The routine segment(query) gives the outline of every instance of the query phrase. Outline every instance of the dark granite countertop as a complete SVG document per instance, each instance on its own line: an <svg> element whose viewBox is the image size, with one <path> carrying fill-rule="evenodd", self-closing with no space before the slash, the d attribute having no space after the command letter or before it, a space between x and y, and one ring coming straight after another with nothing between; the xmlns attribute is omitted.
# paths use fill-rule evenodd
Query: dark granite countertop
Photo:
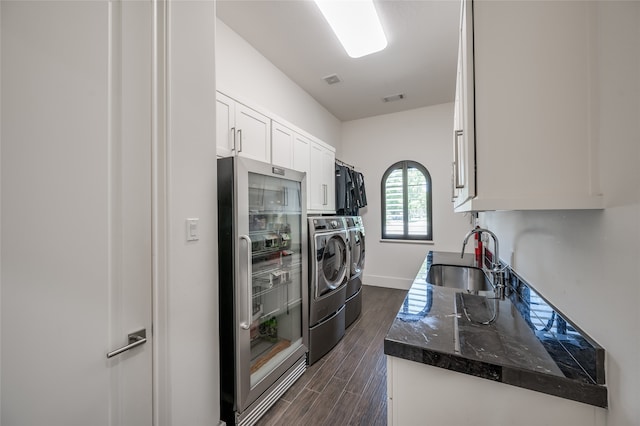
<svg viewBox="0 0 640 426"><path fill-rule="evenodd" d="M604 350L586 336L582 336L579 329L571 327L558 313L556 322L572 332L561 335L549 331L550 326L536 328L535 319L523 305L515 283L510 297L503 300L494 300L492 291L472 294L457 289L430 285L426 280L430 266L438 264L476 266L473 254L460 259L460 253L429 252L385 338L384 347L385 354L520 387L601 407L607 407L607 390L604 384ZM495 321L487 325L469 321L484 321L490 318L496 308L498 313ZM533 291L525 286L527 298Z"/></svg>

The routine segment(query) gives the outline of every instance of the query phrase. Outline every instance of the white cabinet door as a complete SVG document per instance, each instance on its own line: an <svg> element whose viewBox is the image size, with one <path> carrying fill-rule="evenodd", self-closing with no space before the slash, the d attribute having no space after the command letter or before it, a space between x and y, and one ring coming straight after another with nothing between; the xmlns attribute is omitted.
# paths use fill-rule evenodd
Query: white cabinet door
<svg viewBox="0 0 640 426"><path fill-rule="evenodd" d="M327 213L331 213L335 212L335 153L331 150L320 144L311 140L310 151L310 168L308 176L309 186L309 210L316 212Z"/></svg>
<svg viewBox="0 0 640 426"><path fill-rule="evenodd" d="M303 172L309 172L310 162L310 147L311 141L307 138L299 134L295 133L294 135L292 167L295 170ZM307 185L308 183L308 176L307 178Z"/></svg>
<svg viewBox="0 0 640 426"><path fill-rule="evenodd" d="M491 2L466 0L463 4L460 35L462 58L461 93L462 117L455 144L454 157L458 195L454 200L455 211L581 209L598 209L603 207L598 175L597 84L596 26L597 11L592 2Z"/></svg>
<svg viewBox="0 0 640 426"><path fill-rule="evenodd" d="M323 184L323 167L322 163L323 153L323 147L313 141L310 146L310 158L308 178L309 186L309 190L307 195L309 199L309 210L314 211L320 211L324 210L325 201L325 194Z"/></svg>
<svg viewBox="0 0 640 426"><path fill-rule="evenodd" d="M456 86L454 101L453 139L452 137L453 146L451 184L451 195L454 206L457 206L457 198L459 197L458 176L457 177L459 163L457 162L458 144L459 133L462 131L462 105L461 101L462 83L461 79L462 71L462 57L461 40L459 41L458 56Z"/></svg>
<svg viewBox="0 0 640 426"><path fill-rule="evenodd" d="M455 121L453 139L453 176L454 206L457 207L464 203L475 195L475 167L474 106L473 42L473 25L471 0L462 1L460 28L457 77L455 105Z"/></svg>
<svg viewBox="0 0 640 426"><path fill-rule="evenodd" d="M446 369L387 355L387 425L392 426L425 425L425 415L429 416L429 425L502 425L517 426L550 424L555 425L583 425L602 426L606 424L606 410L586 404L465 374L450 371ZM497 413L492 403L496 400L509 400ZM427 414L424 405L424 400L439 400L439 403L430 407ZM525 412L536 413L534 421L521 414ZM466 400L465 409L460 409L459 400ZM427 382L432 386L423 386Z"/></svg>
<svg viewBox="0 0 640 426"><path fill-rule="evenodd" d="M264 115L217 91L216 98L216 148L217 156L224 157L236 155L265 162L271 162L271 119Z"/></svg>
<svg viewBox="0 0 640 426"><path fill-rule="evenodd" d="M260 161L269 163L271 159L270 139L271 133L271 119L240 103L236 103L236 114L235 118L236 130L236 148L238 156L254 159Z"/></svg>
<svg viewBox="0 0 640 426"><path fill-rule="evenodd" d="M323 209L328 212L335 212L335 154L332 150L325 149L322 154L322 159L323 179L322 179L324 195L324 205Z"/></svg>
<svg viewBox="0 0 640 426"><path fill-rule="evenodd" d="M271 161L273 165L289 168L293 168L294 140L294 133L291 129L275 121L272 122L271 149Z"/></svg>
<svg viewBox="0 0 640 426"><path fill-rule="evenodd" d="M306 206L307 210L311 210L311 200L310 193L311 189L310 176L310 167L311 141L307 138L297 133L294 133L292 167L294 170L306 173Z"/></svg>
<svg viewBox="0 0 640 426"><path fill-rule="evenodd" d="M2 237L1 298L2 323L1 392L2 424L47 425L152 425L152 290L151 231L152 27L152 2L4 2L0 3L2 82L2 187L1 197ZM106 353L128 344L127 334L146 328L147 343L107 360Z"/></svg>
<svg viewBox="0 0 640 426"><path fill-rule="evenodd" d="M216 100L216 146L217 156L222 157L226 157L234 155L235 141L235 101L221 93L217 93Z"/></svg>

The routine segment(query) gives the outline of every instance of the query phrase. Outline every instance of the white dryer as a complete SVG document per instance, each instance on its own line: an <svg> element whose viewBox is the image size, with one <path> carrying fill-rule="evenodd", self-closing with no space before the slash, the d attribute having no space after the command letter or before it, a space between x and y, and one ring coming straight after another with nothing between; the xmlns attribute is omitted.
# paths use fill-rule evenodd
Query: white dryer
<svg viewBox="0 0 640 426"><path fill-rule="evenodd" d="M309 294L309 350L308 361L309 365L313 364L338 343L345 333L345 312L346 290L349 273L348 237L344 217L314 217L308 219L309 233L309 261L310 265Z"/></svg>
<svg viewBox="0 0 640 426"><path fill-rule="evenodd" d="M348 243L350 266L346 293L345 312L345 326L348 327L357 319L361 312L362 304L362 296L361 292L363 271L365 262L365 232L361 216L349 216L345 218L348 234Z"/></svg>

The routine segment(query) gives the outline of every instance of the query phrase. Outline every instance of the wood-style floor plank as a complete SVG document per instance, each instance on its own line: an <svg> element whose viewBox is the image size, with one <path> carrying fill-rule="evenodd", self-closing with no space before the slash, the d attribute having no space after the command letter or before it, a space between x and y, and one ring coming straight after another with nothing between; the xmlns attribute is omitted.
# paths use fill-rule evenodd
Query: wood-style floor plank
<svg viewBox="0 0 640 426"><path fill-rule="evenodd" d="M347 329L344 337L332 350L310 367L268 412L257 422L258 426L287 425L319 426L324 425L373 425L386 426L387 420L386 389L386 360L383 350L384 338L406 295L406 291L379 287L363 286L362 312L357 320Z"/></svg>

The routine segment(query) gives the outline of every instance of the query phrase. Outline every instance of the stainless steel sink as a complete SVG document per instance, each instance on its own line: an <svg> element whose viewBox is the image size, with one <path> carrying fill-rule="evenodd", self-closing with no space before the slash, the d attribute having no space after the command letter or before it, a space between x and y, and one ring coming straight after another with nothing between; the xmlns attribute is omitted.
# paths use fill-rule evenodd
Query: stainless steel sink
<svg viewBox="0 0 640 426"><path fill-rule="evenodd" d="M433 285L461 289L471 292L484 291L493 291L492 286L485 274L480 268L449 265L441 265L437 264L430 267L426 280L429 283Z"/></svg>

